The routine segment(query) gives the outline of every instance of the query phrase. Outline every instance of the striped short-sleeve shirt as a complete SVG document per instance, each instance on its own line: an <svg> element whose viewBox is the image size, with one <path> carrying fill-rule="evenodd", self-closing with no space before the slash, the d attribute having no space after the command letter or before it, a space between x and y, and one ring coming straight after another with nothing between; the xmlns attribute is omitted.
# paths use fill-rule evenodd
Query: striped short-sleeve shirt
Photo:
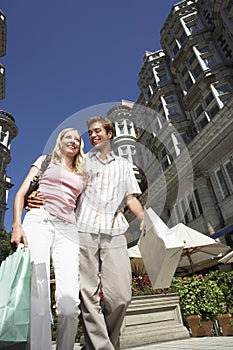
<svg viewBox="0 0 233 350"><path fill-rule="evenodd" d="M82 232L97 233L103 233L113 235L118 235L126 232L129 225L121 211L121 208L128 195L139 195L141 192L132 168L132 164L127 160L121 157L117 156L111 151L107 156L104 162L100 157L100 152L94 150L88 153L86 163L89 179L85 190L82 195L77 211L77 222L78 230Z"/></svg>

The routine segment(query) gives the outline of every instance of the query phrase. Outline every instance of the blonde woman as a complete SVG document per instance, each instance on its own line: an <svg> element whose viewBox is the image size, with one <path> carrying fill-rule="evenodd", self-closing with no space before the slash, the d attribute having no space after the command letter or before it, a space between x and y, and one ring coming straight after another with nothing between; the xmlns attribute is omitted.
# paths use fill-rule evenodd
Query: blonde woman
<svg viewBox="0 0 233 350"><path fill-rule="evenodd" d="M27 212L21 225L24 200L24 196L28 189L31 179L35 176L46 156L41 156L34 162L29 172L15 196L11 243L17 246L21 242L30 249L33 266L32 298L31 313L30 350L51 350L51 331L49 314L50 300L50 260L52 260L55 274L56 286L55 294L57 318L57 332L56 336L57 350L73 350L78 321L79 307L79 242L75 214L77 199L86 186L86 174L84 160L83 141L78 130L74 128L69 128L61 131L57 139L50 164L42 174L39 181L38 195L44 200L44 205L39 208L34 208Z"/></svg>

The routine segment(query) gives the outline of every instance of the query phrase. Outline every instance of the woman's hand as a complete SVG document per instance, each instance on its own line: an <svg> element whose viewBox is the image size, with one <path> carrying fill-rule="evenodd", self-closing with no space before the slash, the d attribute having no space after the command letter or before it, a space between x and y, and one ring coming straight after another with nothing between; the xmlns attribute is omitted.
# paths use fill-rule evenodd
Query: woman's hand
<svg viewBox="0 0 233 350"><path fill-rule="evenodd" d="M16 249L20 243L23 243L25 247L28 247L28 242L25 234L21 224L16 224L12 226L11 243L13 247L13 249Z"/></svg>

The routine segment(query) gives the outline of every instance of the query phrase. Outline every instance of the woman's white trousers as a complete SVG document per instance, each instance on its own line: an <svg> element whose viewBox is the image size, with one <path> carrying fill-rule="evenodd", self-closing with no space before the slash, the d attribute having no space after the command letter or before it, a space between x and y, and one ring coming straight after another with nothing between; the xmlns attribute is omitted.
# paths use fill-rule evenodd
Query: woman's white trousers
<svg viewBox="0 0 233 350"><path fill-rule="evenodd" d="M55 294L57 318L57 329L56 336L57 350L73 350L77 330L79 310L79 242L77 229L75 224L65 222L50 214L42 207L37 209L33 209L26 214L23 223L23 228L27 237L33 266L31 300L31 313L30 350L51 350L50 300L50 261L53 265L55 274L56 291Z"/></svg>

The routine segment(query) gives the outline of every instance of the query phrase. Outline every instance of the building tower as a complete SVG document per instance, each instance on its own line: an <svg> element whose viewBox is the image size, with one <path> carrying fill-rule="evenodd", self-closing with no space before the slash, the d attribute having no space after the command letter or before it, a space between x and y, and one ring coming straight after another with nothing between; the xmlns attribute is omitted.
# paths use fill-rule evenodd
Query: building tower
<svg viewBox="0 0 233 350"><path fill-rule="evenodd" d="M7 202L8 190L13 186L10 182L10 178L6 175L7 166L11 160L10 151L11 142L13 138L17 136L18 130L15 121L12 115L6 111L0 110L0 236L3 231L4 227L4 222L5 212L7 209ZM6 53L6 17L0 9L0 57L4 56ZM0 63L0 99L5 99L5 71L4 67Z"/></svg>
<svg viewBox="0 0 233 350"><path fill-rule="evenodd" d="M115 106L108 111L107 116L114 124L115 133L113 139L113 145L115 150L118 155L123 157L129 160L132 164L135 175L139 183L141 182L140 176L139 174L139 170L136 164L135 153L136 155L136 145L137 139L136 130L133 122L132 111L133 103L129 101L123 100L119 105Z"/></svg>

